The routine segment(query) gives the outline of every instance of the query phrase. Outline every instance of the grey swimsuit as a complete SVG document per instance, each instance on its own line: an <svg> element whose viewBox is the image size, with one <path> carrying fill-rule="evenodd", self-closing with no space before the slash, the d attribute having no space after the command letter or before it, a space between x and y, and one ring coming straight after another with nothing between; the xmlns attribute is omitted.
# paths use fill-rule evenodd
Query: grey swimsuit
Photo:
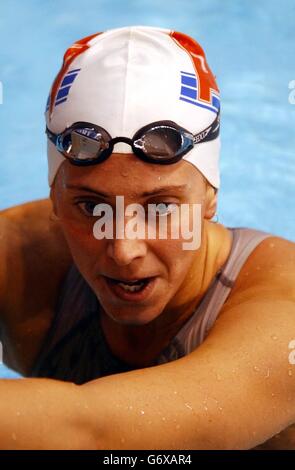
<svg viewBox="0 0 295 470"><path fill-rule="evenodd" d="M81 384L99 377L136 369L113 355L108 345L100 324L99 307L97 298L74 264L69 270L59 296L55 317L43 346L29 376L53 378ZM208 289L194 312L181 328L177 334L154 361L152 365L157 365L178 359L190 353L202 343L216 319L229 294L240 271L247 258L260 242L271 235L267 233L255 230L243 228L230 228L233 238L231 252L225 264L217 273Z"/></svg>

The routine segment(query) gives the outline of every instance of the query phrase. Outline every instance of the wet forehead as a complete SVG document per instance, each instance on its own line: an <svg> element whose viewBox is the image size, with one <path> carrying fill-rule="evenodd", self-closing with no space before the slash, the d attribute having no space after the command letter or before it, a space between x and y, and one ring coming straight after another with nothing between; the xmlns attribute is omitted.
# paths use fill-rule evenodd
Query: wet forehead
<svg viewBox="0 0 295 470"><path fill-rule="evenodd" d="M191 165L187 162L181 161L171 165L150 164L142 161L132 154L117 154L113 153L109 159L100 164L87 167L77 167L65 161L60 170L60 177L63 187L73 190L85 190L87 188L110 197L120 194L131 195L134 197L147 197L156 191L158 194L166 192L184 195L198 188L202 191L204 187L204 183L202 175Z"/></svg>

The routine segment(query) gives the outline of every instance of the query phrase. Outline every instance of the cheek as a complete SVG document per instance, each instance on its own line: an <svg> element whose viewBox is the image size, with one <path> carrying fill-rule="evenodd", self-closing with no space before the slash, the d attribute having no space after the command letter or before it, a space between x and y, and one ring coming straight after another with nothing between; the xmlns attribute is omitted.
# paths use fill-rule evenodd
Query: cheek
<svg viewBox="0 0 295 470"><path fill-rule="evenodd" d="M82 224L75 220L67 218L63 218L61 221L62 228L70 250L76 265L83 271L85 271L86 267L95 263L105 250L105 240L98 240L94 237L93 230L94 221L89 222L84 220Z"/></svg>

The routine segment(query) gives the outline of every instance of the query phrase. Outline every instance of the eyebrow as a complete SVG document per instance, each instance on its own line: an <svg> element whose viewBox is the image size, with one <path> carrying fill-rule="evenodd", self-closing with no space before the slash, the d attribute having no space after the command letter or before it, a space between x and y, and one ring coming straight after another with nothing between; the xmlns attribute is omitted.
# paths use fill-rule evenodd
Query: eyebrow
<svg viewBox="0 0 295 470"><path fill-rule="evenodd" d="M162 194L171 191L177 191L182 192L186 190L187 188L187 184L182 184L184 185L172 185L155 188L149 191L145 191L140 194L138 194L139 197L143 197L154 196L158 194ZM70 185L66 185L66 189L80 190L89 192L101 197L108 198L117 196L117 194L114 194L106 193L102 191L98 191L86 186L80 185L74 185L68 184Z"/></svg>

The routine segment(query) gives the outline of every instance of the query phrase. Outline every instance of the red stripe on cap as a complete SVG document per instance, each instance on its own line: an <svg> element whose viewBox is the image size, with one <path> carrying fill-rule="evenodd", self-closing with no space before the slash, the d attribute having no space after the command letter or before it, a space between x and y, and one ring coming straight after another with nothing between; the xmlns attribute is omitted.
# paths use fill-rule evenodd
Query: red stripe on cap
<svg viewBox="0 0 295 470"><path fill-rule="evenodd" d="M81 40L77 41L67 49L65 53L63 58L63 62L62 66L55 79L52 86L50 94L49 115L49 121L51 118L52 112L56 96L60 85L64 76L68 70L70 65L77 56L81 54L89 48L88 42L95 37L103 33L99 32L81 39Z"/></svg>
<svg viewBox="0 0 295 470"><path fill-rule="evenodd" d="M199 83L199 99L211 104L211 89L219 93L219 90L214 76L207 63L204 51L200 44L192 38L180 32L171 31L169 35L178 45L188 53L193 63L194 67Z"/></svg>

